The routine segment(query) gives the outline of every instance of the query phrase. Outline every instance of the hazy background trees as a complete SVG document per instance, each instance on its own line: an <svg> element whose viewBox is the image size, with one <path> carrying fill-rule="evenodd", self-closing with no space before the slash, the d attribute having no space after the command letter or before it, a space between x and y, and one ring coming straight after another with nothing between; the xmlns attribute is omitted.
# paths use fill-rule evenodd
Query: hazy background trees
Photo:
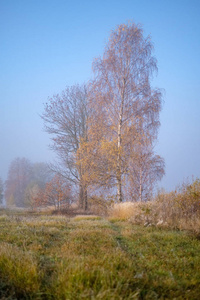
<svg viewBox="0 0 200 300"><path fill-rule="evenodd" d="M36 203L35 202L37 197L41 192L41 190L44 190L47 183L51 181L53 174L49 167L49 165L45 163L41 162L37 163L35 163L31 164L31 178L27 186L26 187L24 197L24 205L27 207L34 207Z"/></svg>
<svg viewBox="0 0 200 300"><path fill-rule="evenodd" d="M8 205L15 205L19 207L23 207L25 204L25 190L27 186L31 179L31 163L28 159L24 158L16 158L11 162L8 173L8 175L5 185L6 183L5 195L6 201Z"/></svg>
<svg viewBox="0 0 200 300"><path fill-rule="evenodd" d="M43 163L33 163L27 159L18 157L12 161L9 168L8 175L7 179L5 183L5 196L7 205L14 205L18 207L28 207L33 205L34 197L38 194L39 189L44 188L46 184L52 177L52 175L47 164Z"/></svg>

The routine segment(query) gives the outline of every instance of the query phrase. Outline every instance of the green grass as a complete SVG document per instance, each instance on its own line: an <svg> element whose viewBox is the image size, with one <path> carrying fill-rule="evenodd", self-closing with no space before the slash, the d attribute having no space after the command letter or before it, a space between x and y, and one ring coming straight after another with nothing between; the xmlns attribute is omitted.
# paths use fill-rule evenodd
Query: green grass
<svg viewBox="0 0 200 300"><path fill-rule="evenodd" d="M81 299L200 299L200 244L199 240L185 232L162 229L151 227L137 226L125 221L111 221L98 217L79 217L71 219L62 216L27 216L23 215L7 214L2 212L0 216L0 299Z"/></svg>

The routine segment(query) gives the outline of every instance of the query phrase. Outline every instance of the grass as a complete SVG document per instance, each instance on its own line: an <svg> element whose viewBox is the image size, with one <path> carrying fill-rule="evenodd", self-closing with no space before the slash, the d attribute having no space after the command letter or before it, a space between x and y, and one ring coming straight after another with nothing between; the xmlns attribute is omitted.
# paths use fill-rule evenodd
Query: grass
<svg viewBox="0 0 200 300"><path fill-rule="evenodd" d="M0 299L74 299L200 299L200 243L198 239L183 231L169 230L164 228L148 227L133 224L127 221L120 221L114 218L110 220L95 216L79 217L69 219L63 216L42 216L8 214L4 211L0 216Z"/></svg>

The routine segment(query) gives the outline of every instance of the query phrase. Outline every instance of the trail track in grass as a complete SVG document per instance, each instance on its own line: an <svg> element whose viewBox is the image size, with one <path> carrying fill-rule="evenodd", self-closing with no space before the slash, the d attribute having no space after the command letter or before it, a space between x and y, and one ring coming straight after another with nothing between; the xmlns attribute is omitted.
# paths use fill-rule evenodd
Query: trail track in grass
<svg viewBox="0 0 200 300"><path fill-rule="evenodd" d="M70 219L64 216L37 216L8 214L4 212L0 217L0 299L114 299L200 299L200 241L186 232L175 231L150 227L137 226L125 221L110 220L94 216L79 216Z"/></svg>

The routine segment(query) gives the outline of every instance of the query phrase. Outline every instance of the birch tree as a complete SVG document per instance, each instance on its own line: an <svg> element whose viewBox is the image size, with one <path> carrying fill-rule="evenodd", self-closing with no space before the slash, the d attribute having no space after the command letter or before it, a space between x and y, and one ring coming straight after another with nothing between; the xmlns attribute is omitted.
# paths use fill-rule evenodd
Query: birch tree
<svg viewBox="0 0 200 300"><path fill-rule="evenodd" d="M153 46L150 37L145 38L141 27L132 23L127 25L121 25L111 32L110 38L105 48L103 56L96 59L93 64L94 75L94 79L90 84L90 101L93 111L91 126L91 133L98 127L98 131L102 129L104 142L98 140L98 144L102 144L106 142L112 144L114 159L113 169L110 173L114 174L117 190L117 198L120 203L123 199L122 186L123 177L127 170L130 152L134 151L133 143L137 141L138 137L141 133L140 127L143 127L143 133L152 143L156 138L159 125L159 113L161 109L161 94L160 90L152 88L150 82L153 74L157 69L156 59L152 55Z"/></svg>

